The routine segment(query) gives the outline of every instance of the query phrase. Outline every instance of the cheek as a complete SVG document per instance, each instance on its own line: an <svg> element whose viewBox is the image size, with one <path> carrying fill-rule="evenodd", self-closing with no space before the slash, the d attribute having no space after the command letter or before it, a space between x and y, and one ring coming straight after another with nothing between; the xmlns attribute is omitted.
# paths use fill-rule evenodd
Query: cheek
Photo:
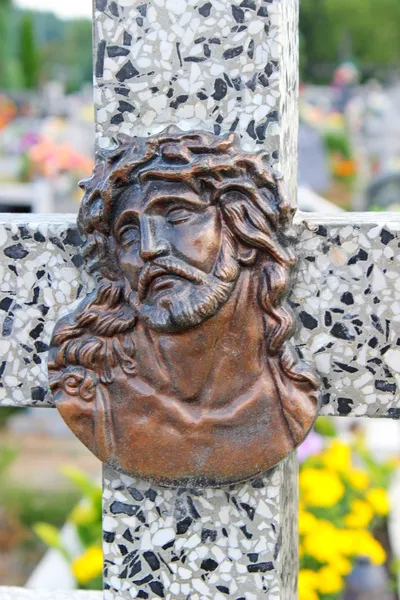
<svg viewBox="0 0 400 600"><path fill-rule="evenodd" d="M181 225L174 241L177 253L190 264L206 272L212 271L218 256L221 242L221 225L219 215L215 207L210 207L207 211L198 216L196 220Z"/></svg>
<svg viewBox="0 0 400 600"><path fill-rule="evenodd" d="M118 261L120 268L131 287L135 291L137 290L138 278L141 269L143 265L143 262L140 257L137 249L131 248L127 250L120 249L118 253Z"/></svg>

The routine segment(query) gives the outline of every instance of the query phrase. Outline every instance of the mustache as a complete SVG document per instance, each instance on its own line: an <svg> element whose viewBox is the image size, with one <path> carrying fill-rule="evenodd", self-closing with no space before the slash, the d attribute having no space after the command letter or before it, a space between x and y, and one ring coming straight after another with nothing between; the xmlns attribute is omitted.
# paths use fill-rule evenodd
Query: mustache
<svg viewBox="0 0 400 600"><path fill-rule="evenodd" d="M190 265L176 258L165 257L161 257L147 264L143 268L139 276L138 283L138 296L140 301L144 300L147 294L149 288L154 279L164 275L174 275L182 278L199 285L207 282L209 278L209 275Z"/></svg>

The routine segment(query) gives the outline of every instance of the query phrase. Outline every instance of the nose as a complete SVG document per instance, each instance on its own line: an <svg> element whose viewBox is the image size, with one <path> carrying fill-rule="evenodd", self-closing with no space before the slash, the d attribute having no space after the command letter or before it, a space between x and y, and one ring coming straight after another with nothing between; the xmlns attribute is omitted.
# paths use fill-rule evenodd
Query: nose
<svg viewBox="0 0 400 600"><path fill-rule="evenodd" d="M140 255L143 260L147 261L169 254L170 248L168 242L162 238L159 232L157 232L155 219L151 217L143 215L140 220L140 232L141 236L140 249Z"/></svg>

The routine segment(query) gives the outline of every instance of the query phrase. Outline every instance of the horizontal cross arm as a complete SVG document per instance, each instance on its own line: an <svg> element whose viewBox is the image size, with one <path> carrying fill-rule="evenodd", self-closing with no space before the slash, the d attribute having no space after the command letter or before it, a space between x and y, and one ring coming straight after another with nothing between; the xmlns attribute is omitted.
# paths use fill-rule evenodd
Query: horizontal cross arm
<svg viewBox="0 0 400 600"><path fill-rule="evenodd" d="M295 285L290 300L300 320L295 336L296 347L308 362L315 364L322 378L324 414L341 415L400 417L400 252L400 215L387 213L344 213L330 216L321 214L298 214L296 223L299 239L298 251L299 261ZM90 277L83 271L80 250L81 241L75 223L75 215L3 215L0 221L0 270L1 274L0 307L0 406L52 406L47 386L47 350L54 325L58 318L69 311L73 302L84 297L91 285Z"/></svg>

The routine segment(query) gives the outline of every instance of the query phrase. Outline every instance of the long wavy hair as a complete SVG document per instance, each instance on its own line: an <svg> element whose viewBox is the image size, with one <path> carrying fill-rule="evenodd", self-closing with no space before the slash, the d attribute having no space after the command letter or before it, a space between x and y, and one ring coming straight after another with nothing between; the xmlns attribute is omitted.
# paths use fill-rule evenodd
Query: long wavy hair
<svg viewBox="0 0 400 600"><path fill-rule="evenodd" d="M84 236L83 256L88 270L95 276L96 290L84 300L73 314L58 323L53 336L49 371L59 371L69 365L78 365L95 371L103 384L113 381L113 370L118 364L129 374L135 374L135 349L132 335L137 318L117 262L115 240L112 234L113 215L121 192L131 185L143 184L148 180L185 180L198 194L207 194L211 202L219 205L225 236L215 270L221 279L229 279L237 265L232 258L239 242L256 251L261 271L258 299L266 318L266 345L268 355L276 357L283 373L293 381L307 383L313 390L318 388L318 379L310 367L302 362L288 341L293 333L295 319L286 299L290 286L292 272L295 266L293 217L295 210L286 195L282 183L272 174L266 153L250 154L240 150L237 137L233 134L222 137L202 132L186 133L171 127L161 133L147 138L120 138L116 149L99 153L92 177L80 183L84 193L78 220L79 229Z"/></svg>

